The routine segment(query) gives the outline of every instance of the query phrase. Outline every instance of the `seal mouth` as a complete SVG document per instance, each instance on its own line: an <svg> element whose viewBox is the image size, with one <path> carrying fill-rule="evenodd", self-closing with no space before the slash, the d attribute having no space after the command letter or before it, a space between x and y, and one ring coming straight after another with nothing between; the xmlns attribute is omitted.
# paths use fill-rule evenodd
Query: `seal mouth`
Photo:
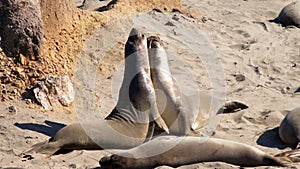
<svg viewBox="0 0 300 169"><path fill-rule="evenodd" d="M160 43L161 40L160 40L159 36L149 36L147 39L147 43L148 49L155 48L160 48L161 44Z"/></svg>

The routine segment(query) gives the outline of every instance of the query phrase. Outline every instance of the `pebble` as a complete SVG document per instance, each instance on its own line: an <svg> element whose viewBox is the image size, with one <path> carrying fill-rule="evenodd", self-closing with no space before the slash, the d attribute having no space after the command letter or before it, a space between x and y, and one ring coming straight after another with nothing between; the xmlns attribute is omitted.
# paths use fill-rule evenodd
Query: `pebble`
<svg viewBox="0 0 300 169"><path fill-rule="evenodd" d="M245 80L245 76L241 74L237 74L236 76L235 74L236 81L240 82Z"/></svg>
<svg viewBox="0 0 300 169"><path fill-rule="evenodd" d="M12 106L11 105L8 109L10 113L17 113L17 111L16 107Z"/></svg>

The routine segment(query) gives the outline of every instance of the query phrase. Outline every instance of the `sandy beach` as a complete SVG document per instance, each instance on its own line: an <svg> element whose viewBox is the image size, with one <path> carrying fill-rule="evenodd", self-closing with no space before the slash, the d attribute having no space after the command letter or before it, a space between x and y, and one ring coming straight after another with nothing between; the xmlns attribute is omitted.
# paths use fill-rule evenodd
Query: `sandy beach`
<svg viewBox="0 0 300 169"><path fill-rule="evenodd" d="M38 154L23 157L17 156L32 145L48 139L62 127L71 123L88 118L103 118L108 115L116 103L124 66L124 45L132 25L140 27L147 32L160 35L164 43L169 59L169 63L172 74L185 94L192 95L195 91L212 95L224 100L238 100L247 104L250 108L236 112L218 115L221 120L216 119L218 125L214 126L213 137L245 143L256 147L271 155L290 150L288 146L281 142L278 133L278 126L288 111L300 106L300 29L295 27L285 27L269 21L277 17L282 8L293 1L291 0L283 0L277 1L263 0L209 0L198 1L194 0L182 0L182 6L199 14L195 17L174 11L170 13L165 12L149 11L118 18L95 30L92 35L86 38L84 46L78 54L78 59L74 66L74 70L71 78L77 91L74 103L69 107L59 107L52 111L46 111L41 106L34 103L27 104L23 99L6 100L0 103L0 167L40 168L63 169L76 168L81 169L100 168L99 161L103 156L110 153L106 151L98 151L78 150L49 157ZM220 162L210 162L179 167L180 169L209 168L239 168L236 166ZM300 168L300 164L292 164L290 168ZM12 105L17 111L10 110ZM274 167L256 167L260 168L276 168Z"/></svg>

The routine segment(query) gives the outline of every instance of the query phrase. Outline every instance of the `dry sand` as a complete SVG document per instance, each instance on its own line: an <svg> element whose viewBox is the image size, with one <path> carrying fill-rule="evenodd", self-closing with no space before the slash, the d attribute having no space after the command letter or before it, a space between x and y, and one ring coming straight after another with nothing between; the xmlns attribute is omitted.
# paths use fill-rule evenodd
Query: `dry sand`
<svg viewBox="0 0 300 169"><path fill-rule="evenodd" d="M195 2L191 0L182 2L184 6L189 7L199 12L202 16L196 19L175 13L171 14L170 24L161 26L173 30L169 36L165 36L166 32L161 33L168 52L171 70L174 76L180 78L186 92L196 84L200 90L211 94L214 90L214 84L225 87L226 98L240 100L248 104L249 108L239 112L221 115L221 119L213 137L222 138L246 143L257 147L270 154L275 154L290 149L278 140L277 128L287 111L300 106L300 94L295 92L300 86L300 28L284 28L268 21L275 18L282 8L292 1L268 1L254 0L250 1L216 0ZM76 100L72 107L58 109L54 112L44 112L40 106L26 104L22 101L9 101L0 103L0 167L49 168L92 168L99 167L98 160L108 152L104 151L93 151L79 150L46 158L41 155L34 155L33 159L15 156L34 144L47 139L64 125L78 121L78 117L73 111L77 111L81 118L94 115L102 119L113 108L120 79L116 78L121 75L124 44L130 28L131 22L124 19L122 23L123 28L116 27L112 30L109 26L105 29L96 31L91 40L87 42L80 56L81 60L76 66L73 81L80 90L77 94ZM179 167L182 168L237 168L237 166L217 162L219 163L205 163ZM194 38L201 52L196 53L185 47L191 45L186 37L179 40L170 37L176 37L182 34L186 34ZM161 23L170 15L151 12L147 14ZM210 70L218 74L217 78L224 76L224 81L213 81L208 75ZM211 50L210 43L214 48L219 59L212 61L205 61L205 57L214 56ZM86 86L96 90L89 93L80 93ZM86 107L80 102L85 99L94 104ZM222 72L215 72L219 60L222 65ZM9 112L10 105L16 107L17 112ZM180 25L184 25L193 30L184 32L185 28ZM152 25L145 22L146 29ZM194 84L189 83L192 75ZM201 30L202 34L196 34L197 30ZM300 164L294 164L296 168L300 168ZM82 73L88 73L89 76L82 76ZM83 108L92 111L82 112ZM94 110L101 113L93 114ZM207 42L203 36L207 37ZM78 80L88 80L83 82Z"/></svg>

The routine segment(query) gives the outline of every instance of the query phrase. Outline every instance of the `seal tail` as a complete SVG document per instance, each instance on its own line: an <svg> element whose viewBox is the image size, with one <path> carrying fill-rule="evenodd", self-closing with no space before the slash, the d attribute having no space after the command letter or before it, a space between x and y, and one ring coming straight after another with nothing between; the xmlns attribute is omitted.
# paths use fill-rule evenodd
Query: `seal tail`
<svg viewBox="0 0 300 169"><path fill-rule="evenodd" d="M60 146L58 142L50 142L47 140L48 141L41 142L34 145L29 149L24 151L22 154L38 153L45 154L45 155L50 156L56 153L60 148Z"/></svg>
<svg viewBox="0 0 300 169"><path fill-rule="evenodd" d="M264 158L264 163L265 161L267 165L270 166L275 166L286 167L292 162L294 162L289 158L276 157L270 156L268 156Z"/></svg>

